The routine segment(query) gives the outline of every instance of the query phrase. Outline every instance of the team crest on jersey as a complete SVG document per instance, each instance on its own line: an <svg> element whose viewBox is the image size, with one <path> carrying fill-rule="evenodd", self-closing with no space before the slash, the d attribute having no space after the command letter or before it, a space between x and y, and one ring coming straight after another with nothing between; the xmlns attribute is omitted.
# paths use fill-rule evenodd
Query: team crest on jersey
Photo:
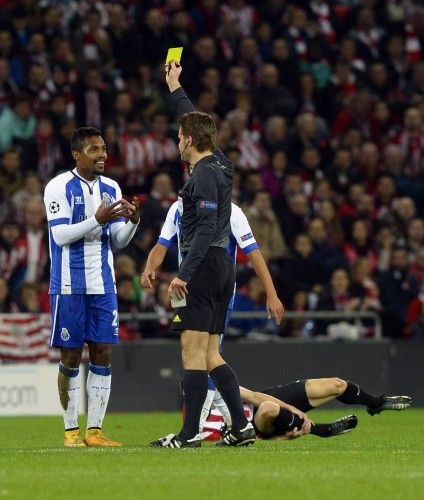
<svg viewBox="0 0 424 500"><path fill-rule="evenodd" d="M113 201L109 194L106 192L104 192L102 196L102 203L106 206L107 206L111 205Z"/></svg>
<svg viewBox="0 0 424 500"><path fill-rule="evenodd" d="M66 328L62 328L61 333L61 339L64 341L68 341L70 337L70 335L67 329Z"/></svg>
<svg viewBox="0 0 424 500"><path fill-rule="evenodd" d="M76 196L75 195L74 200L75 205L80 205L84 203L83 201L83 197L81 196Z"/></svg>
<svg viewBox="0 0 424 500"><path fill-rule="evenodd" d="M53 214L55 214L59 212L60 208L60 206L58 202L54 201L52 201L49 206L49 212Z"/></svg>
<svg viewBox="0 0 424 500"><path fill-rule="evenodd" d="M251 232L246 234L242 236L241 237L241 241L246 241L252 238L253 238L253 236Z"/></svg>

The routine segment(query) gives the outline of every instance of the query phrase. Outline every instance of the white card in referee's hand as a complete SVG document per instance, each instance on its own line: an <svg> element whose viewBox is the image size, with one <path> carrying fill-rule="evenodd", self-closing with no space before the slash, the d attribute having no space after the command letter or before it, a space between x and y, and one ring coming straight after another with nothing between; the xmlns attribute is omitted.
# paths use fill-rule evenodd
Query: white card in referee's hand
<svg viewBox="0 0 424 500"><path fill-rule="evenodd" d="M184 307L187 305L185 296L181 299L175 296L177 295L173 294L171 296L171 306L174 308L179 308Z"/></svg>

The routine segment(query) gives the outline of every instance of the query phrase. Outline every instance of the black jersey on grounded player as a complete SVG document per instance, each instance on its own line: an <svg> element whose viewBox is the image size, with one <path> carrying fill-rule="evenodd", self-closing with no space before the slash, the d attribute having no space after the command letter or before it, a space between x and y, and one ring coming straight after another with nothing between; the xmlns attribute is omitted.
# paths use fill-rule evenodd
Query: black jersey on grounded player
<svg viewBox="0 0 424 500"><path fill-rule="evenodd" d="M210 247L220 247L226 249L229 243L232 189L232 181L234 170L233 164L218 148L212 154L200 160L194 167L192 176L179 193L183 202L183 212L181 220L181 228L180 245L181 253L186 255L179 269L177 277L188 283L193 273L205 256ZM171 102L176 108L178 115L196 110L182 88L180 88L171 93L170 98Z"/></svg>

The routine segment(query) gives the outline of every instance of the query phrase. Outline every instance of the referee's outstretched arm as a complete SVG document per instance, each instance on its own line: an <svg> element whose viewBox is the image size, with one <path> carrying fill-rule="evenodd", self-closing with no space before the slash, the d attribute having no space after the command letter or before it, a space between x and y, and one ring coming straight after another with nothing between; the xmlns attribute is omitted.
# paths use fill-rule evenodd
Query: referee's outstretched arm
<svg viewBox="0 0 424 500"><path fill-rule="evenodd" d="M190 100L183 89L179 81L180 76L182 71L182 66L178 64L173 61L166 65L166 81L171 92L170 97L171 106L176 110L178 117L182 114L192 112L197 110Z"/></svg>

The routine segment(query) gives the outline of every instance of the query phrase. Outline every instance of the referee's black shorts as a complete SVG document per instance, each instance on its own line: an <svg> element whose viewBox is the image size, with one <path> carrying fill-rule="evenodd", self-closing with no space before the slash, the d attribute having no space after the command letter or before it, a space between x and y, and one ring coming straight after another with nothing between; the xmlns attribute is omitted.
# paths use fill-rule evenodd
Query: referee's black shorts
<svg viewBox="0 0 424 500"><path fill-rule="evenodd" d="M185 307L174 308L174 317L172 323L174 331L193 330L207 332L211 334L224 334L228 307L234 291L235 281L235 272L234 263L225 249L218 247L211 247L203 260L195 271L187 286L188 292L186 299L187 303Z"/></svg>

